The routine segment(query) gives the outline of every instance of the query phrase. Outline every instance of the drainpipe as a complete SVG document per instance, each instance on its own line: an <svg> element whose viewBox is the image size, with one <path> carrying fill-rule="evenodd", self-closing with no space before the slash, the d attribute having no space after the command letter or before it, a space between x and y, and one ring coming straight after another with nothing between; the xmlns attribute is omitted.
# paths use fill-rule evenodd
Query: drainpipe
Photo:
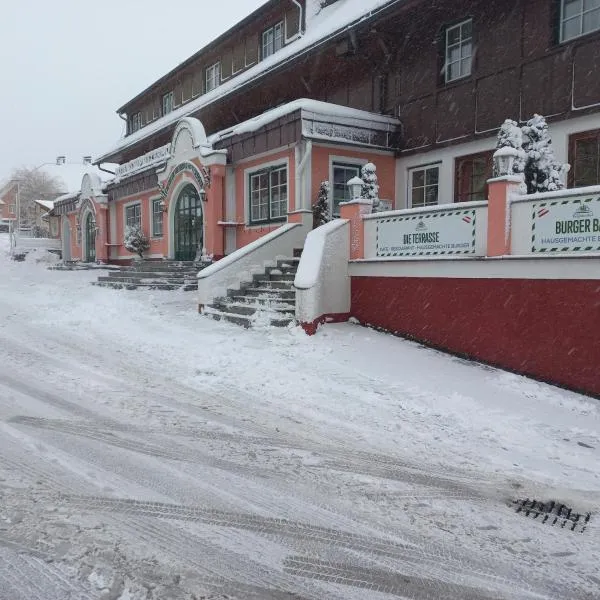
<svg viewBox="0 0 600 600"><path fill-rule="evenodd" d="M298 34L292 38L290 39L286 39L286 42L289 42L303 35L303 19L304 15L303 8L299 1L297 0L291 0L292 3L296 5L299 10L299 19Z"/></svg>
<svg viewBox="0 0 600 600"><path fill-rule="evenodd" d="M107 169L103 168L101 164L96 164L97 168L102 171L112 175L114 176L115 174L116 173Z"/></svg>
<svg viewBox="0 0 600 600"><path fill-rule="evenodd" d="M298 144L295 149L296 159L295 187L297 196L296 201L296 210L311 208L305 206L304 195L305 190L302 184L304 171L312 152L312 140L307 140L304 155L300 161L300 145Z"/></svg>

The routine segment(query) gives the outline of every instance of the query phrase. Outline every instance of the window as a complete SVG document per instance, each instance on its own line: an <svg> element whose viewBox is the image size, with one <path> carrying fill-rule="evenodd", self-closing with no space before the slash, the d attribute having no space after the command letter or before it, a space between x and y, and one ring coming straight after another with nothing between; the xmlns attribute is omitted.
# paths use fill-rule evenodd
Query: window
<svg viewBox="0 0 600 600"><path fill-rule="evenodd" d="M206 78L205 76L206 84L206 92L209 92L214 89L218 86L220 82L221 72L221 68L220 61L211 66L206 69Z"/></svg>
<svg viewBox="0 0 600 600"><path fill-rule="evenodd" d="M281 22L263 32L262 41L262 58L265 59L281 49L283 46L283 22Z"/></svg>
<svg viewBox="0 0 600 600"><path fill-rule="evenodd" d="M569 145L569 161L572 166L570 173L570 186L577 187L596 185L600 185L600 130L594 130L577 134L570 136Z"/></svg>
<svg viewBox="0 0 600 600"><path fill-rule="evenodd" d="M130 120L130 133L133 133L137 131L141 128L141 114L142 113L139 112L132 114Z"/></svg>
<svg viewBox="0 0 600 600"><path fill-rule="evenodd" d="M162 199L156 199L152 201L152 229L151 229L153 237L162 237L163 233L163 210Z"/></svg>
<svg viewBox="0 0 600 600"><path fill-rule="evenodd" d="M472 38L472 20L470 19L446 29L445 52L445 81L450 82L471 74L473 41Z"/></svg>
<svg viewBox="0 0 600 600"><path fill-rule="evenodd" d="M130 205L125 208L125 219L127 227L141 227L141 205L139 203Z"/></svg>
<svg viewBox="0 0 600 600"><path fill-rule="evenodd" d="M9 214L16 214L16 204L9 204L9 209L8 207Z"/></svg>
<svg viewBox="0 0 600 600"><path fill-rule="evenodd" d="M493 151L481 153L457 158L455 164L455 202L462 202L487 200L488 194L487 180L492 177L493 165Z"/></svg>
<svg viewBox="0 0 600 600"><path fill-rule="evenodd" d="M439 166L428 166L414 169L409 172L409 191L411 208L416 208L438 204L439 192Z"/></svg>
<svg viewBox="0 0 600 600"><path fill-rule="evenodd" d="M352 164L333 163L332 211L332 215L336 217L340 215L340 203L352 200L347 183L349 180L360 175L360 165Z"/></svg>
<svg viewBox="0 0 600 600"><path fill-rule="evenodd" d="M263 223L273 221L280 221L286 218L288 209L287 166L280 166L266 169L250 174L249 188L250 192L250 223Z"/></svg>
<svg viewBox="0 0 600 600"><path fill-rule="evenodd" d="M600 29L600 0L561 0L561 41L566 41Z"/></svg>
<svg viewBox="0 0 600 600"><path fill-rule="evenodd" d="M162 96L162 114L163 116L173 111L173 93L172 91Z"/></svg>

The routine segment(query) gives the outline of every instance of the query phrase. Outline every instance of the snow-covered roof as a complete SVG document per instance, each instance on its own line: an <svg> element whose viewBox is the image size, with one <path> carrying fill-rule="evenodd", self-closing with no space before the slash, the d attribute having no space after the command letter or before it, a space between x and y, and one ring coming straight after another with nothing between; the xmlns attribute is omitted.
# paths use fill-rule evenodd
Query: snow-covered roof
<svg viewBox="0 0 600 600"><path fill-rule="evenodd" d="M49 211L51 211L54 207L54 201L42 200L35 200L36 203Z"/></svg>
<svg viewBox="0 0 600 600"><path fill-rule="evenodd" d="M266 59L227 81L213 90L182 106L132 134L123 138L115 145L95 159L95 163L101 163L121 151L174 124L182 118L190 115L220 99L244 85L259 78L269 71L291 61L305 52L374 15L388 5L395 4L404 0L340 0L324 8L320 8L320 0L307 0L306 31L303 35Z"/></svg>
<svg viewBox="0 0 600 600"><path fill-rule="evenodd" d="M309 113L333 118L346 119L354 123L361 121L396 126L401 122L396 118L340 105L309 99L299 99L281 106L271 109L253 118L232 127L208 136L208 142L212 145L228 137L254 132L280 118L300 110L304 113Z"/></svg>

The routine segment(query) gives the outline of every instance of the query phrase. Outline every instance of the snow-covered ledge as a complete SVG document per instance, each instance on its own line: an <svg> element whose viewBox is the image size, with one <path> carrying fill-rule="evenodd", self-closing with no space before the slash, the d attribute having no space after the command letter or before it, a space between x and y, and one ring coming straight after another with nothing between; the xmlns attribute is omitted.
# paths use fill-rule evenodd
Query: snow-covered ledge
<svg viewBox="0 0 600 600"><path fill-rule="evenodd" d="M239 288L241 283L252 280L253 275L263 272L266 266L275 266L278 259L290 258L293 254L294 249L303 247L309 229L308 225L301 223L290 223L280 227L218 261L198 273L198 291L199 311L201 312L204 306L210 304L215 298L225 295L229 288Z"/></svg>
<svg viewBox="0 0 600 600"><path fill-rule="evenodd" d="M309 335L314 335L320 323L346 321L350 314L350 278L348 274L348 265L350 258L350 228L349 221L345 219L336 219L308 233L305 243L304 249L294 283L296 290L296 319Z"/></svg>

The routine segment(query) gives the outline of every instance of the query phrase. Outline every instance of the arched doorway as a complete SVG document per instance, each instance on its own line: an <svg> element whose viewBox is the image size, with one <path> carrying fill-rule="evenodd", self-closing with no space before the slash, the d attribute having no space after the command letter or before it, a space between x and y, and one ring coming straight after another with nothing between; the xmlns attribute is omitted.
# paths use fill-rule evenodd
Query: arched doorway
<svg viewBox="0 0 600 600"><path fill-rule="evenodd" d="M180 192L175 205L174 212L174 256L175 260L186 261L192 261L196 259L198 252L202 250L203 242L203 226L202 201L197 190L192 184L188 184Z"/></svg>
<svg viewBox="0 0 600 600"><path fill-rule="evenodd" d="M96 223L92 213L89 211L85 219L85 235L84 258L85 262L96 262Z"/></svg>
<svg viewBox="0 0 600 600"><path fill-rule="evenodd" d="M63 217L61 229L62 243L62 258L63 262L67 262L71 261L71 232L69 219L67 217Z"/></svg>

